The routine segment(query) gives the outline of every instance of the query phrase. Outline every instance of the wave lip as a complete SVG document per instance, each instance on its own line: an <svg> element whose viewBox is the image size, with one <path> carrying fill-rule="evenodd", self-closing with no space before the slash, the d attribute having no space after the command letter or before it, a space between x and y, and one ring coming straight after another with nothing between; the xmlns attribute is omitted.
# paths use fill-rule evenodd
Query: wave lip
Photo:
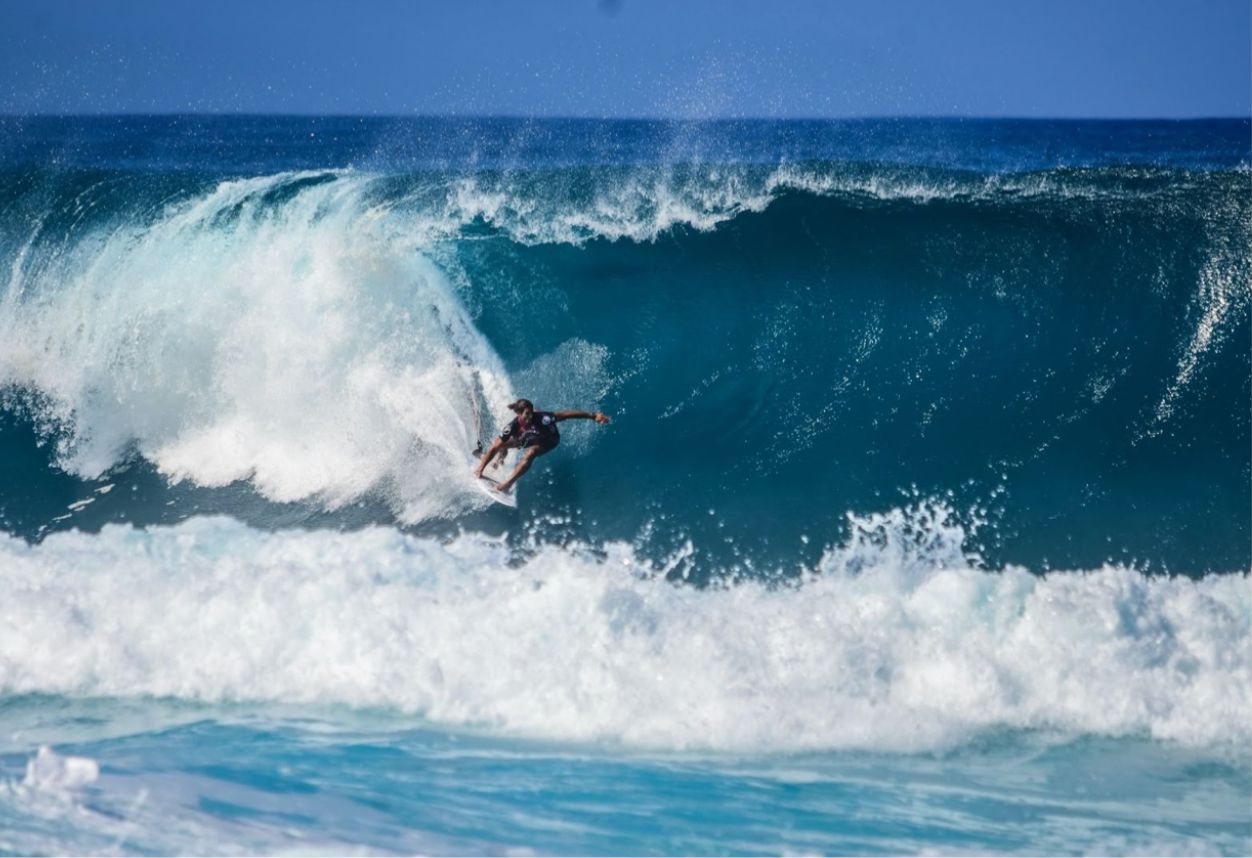
<svg viewBox="0 0 1252 858"><path fill-rule="evenodd" d="M1177 204L1179 195L1198 190L1220 194L1224 186L1233 184L1244 190L1235 173L1191 173L1183 170L1145 167L1059 168L1026 172L986 174L974 171L872 162L813 161L770 164L689 164L580 167L576 169L520 169L391 177L396 208L406 210L430 241L461 237L486 227L520 244L583 244L593 240L653 242L680 229L707 233L744 214L760 213L788 194L836 198L860 205L894 203L919 204L957 202L993 206L1096 204L1122 206Z"/></svg>
<svg viewBox="0 0 1252 858"><path fill-rule="evenodd" d="M859 749L926 752L958 746L989 730L1014 729L1111 736L1141 735L1227 753L1252 739L1245 713L1252 700L1252 608L1246 574L1163 579L1116 567L1036 576L1020 567L988 572L961 551L964 534L941 507L853 518L853 538L829 551L796 587L747 581L701 590L670 584L625 544L609 544L602 552L546 546L518 559L499 541L473 534L442 543L380 529L357 532L263 533L226 519L192 519L174 528L107 528L98 536L60 533L33 547L9 537L0 546L7 633L0 641L0 691L321 703L390 708L505 734L672 749L766 750Z"/></svg>

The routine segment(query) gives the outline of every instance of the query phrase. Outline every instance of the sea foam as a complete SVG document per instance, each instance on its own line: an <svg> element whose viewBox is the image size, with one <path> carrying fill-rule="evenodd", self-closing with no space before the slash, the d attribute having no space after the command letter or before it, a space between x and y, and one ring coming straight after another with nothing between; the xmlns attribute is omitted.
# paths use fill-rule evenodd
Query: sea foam
<svg viewBox="0 0 1252 858"><path fill-rule="evenodd" d="M49 746L41 746L35 757L28 761L22 785L30 789L35 789L51 792L62 792L80 788L96 781L99 775L99 764L91 758L72 756L63 756L54 752Z"/></svg>
<svg viewBox="0 0 1252 858"><path fill-rule="evenodd" d="M228 519L193 519L171 528L108 527L99 535L62 532L35 546L7 537L1 543L0 692L169 697L202 701L272 701L388 708L507 735L667 749L782 750L855 748L906 751L942 750L1004 728L1111 736L1142 735L1199 747L1238 748L1252 737L1246 714L1252 701L1252 599L1247 575L1157 578L1119 567L1037 575L1019 567L988 572L962 550L965 534L943 508L917 508L850 518L851 536L786 586L747 581L701 589L673 582L625 543L590 549L539 545L519 555L497 540L471 533L445 543L379 528L356 532L262 532Z"/></svg>
<svg viewBox="0 0 1252 858"><path fill-rule="evenodd" d="M447 279L385 212L370 205L369 182L347 174L297 173L224 182L207 194L144 219L97 227L53 250L28 248L16 256L9 288L0 305L0 385L27 392L42 423L59 430L59 463L77 475L94 479L135 449L171 480L218 487L245 479L271 501L317 500L331 509L374 491L387 496L400 519L455 514L481 502L468 478L469 454L481 436L503 419L487 406L501 407L512 396L508 378L494 350L476 329Z"/></svg>

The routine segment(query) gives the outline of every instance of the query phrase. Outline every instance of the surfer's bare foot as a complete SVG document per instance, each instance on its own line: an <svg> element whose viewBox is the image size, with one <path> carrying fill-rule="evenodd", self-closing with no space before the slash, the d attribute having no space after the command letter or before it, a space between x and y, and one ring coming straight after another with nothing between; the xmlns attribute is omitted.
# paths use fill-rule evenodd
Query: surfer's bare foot
<svg viewBox="0 0 1252 858"><path fill-rule="evenodd" d="M480 466L474 470L473 474L475 478L480 479L482 478L482 467Z"/></svg>

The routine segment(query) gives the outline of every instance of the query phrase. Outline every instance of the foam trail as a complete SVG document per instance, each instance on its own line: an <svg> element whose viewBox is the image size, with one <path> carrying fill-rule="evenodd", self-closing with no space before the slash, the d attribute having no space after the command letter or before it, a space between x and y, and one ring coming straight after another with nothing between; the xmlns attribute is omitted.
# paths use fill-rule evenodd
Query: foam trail
<svg viewBox="0 0 1252 858"><path fill-rule="evenodd" d="M1232 197L1221 202L1205 219L1209 251L1199 274L1194 304L1198 318L1193 331L1178 361L1176 374L1157 405L1151 430L1157 433L1173 413L1183 393L1192 382L1203 362L1226 338L1234 324L1247 324L1247 309L1252 300L1252 264L1247 249L1252 238L1252 218L1240 207L1238 199Z"/></svg>
<svg viewBox="0 0 1252 858"><path fill-rule="evenodd" d="M471 534L443 544L380 528L361 532L260 532L228 519L193 519L172 528L141 530L110 526L97 536L58 533L36 547L9 537L0 543L0 587L6 594L0 650L0 691L342 704L393 708L450 724L473 725L508 734L664 748L936 750L964 743L983 731L1007 728L1112 736L1145 735L1198 747L1237 748L1252 738L1246 714L1252 701L1252 603L1246 575L1162 579L1119 567L1036 576L1021 568L983 572L961 549L965 535L944 510L920 508L852 519L852 539L829 551L799 586L778 588L751 582L700 591L668 583L624 544L610 544L600 553L546 546L519 562L501 542Z"/></svg>
<svg viewBox="0 0 1252 858"><path fill-rule="evenodd" d="M160 214L151 222L97 228L89 238L75 238L31 266L29 247L17 259L0 318L0 383L35 393L43 421L64 429L59 449L61 465L80 476L96 477L114 466L132 446L172 480L214 487L249 479L264 496L277 501L315 499L333 508L372 491L385 493L404 520L450 514L478 502L465 477L467 454L476 443L475 401L503 403L512 391L500 360L472 323L442 271L415 250L414 239L385 207L371 203L370 179L349 173L285 174L224 182L205 195Z"/></svg>

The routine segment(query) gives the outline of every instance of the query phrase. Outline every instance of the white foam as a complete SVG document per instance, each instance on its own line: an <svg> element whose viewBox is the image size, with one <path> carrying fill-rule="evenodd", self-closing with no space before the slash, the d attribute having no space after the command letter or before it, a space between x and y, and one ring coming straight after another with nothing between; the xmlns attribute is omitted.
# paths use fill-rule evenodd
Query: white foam
<svg viewBox="0 0 1252 858"><path fill-rule="evenodd" d="M584 409L591 408L607 396L616 382L607 369L609 354L608 348L577 338L566 341L550 352L540 356L528 366L514 374L515 384L518 390L526 391L526 396L544 407ZM561 424L562 443L568 449L584 451L595 441L596 429L589 421L575 420Z"/></svg>
<svg viewBox="0 0 1252 858"><path fill-rule="evenodd" d="M672 167L639 168L600 177L590 189L579 188L573 179L550 176L545 187L532 186L512 175L465 177L448 186L445 199L425 211L427 228L434 234L450 235L465 225L479 220L503 231L513 240L525 244L556 243L580 244L590 239L652 241L680 226L707 232L742 213L763 211L777 196L756 171L730 167L677 171Z"/></svg>
<svg viewBox="0 0 1252 858"><path fill-rule="evenodd" d="M47 792L64 792L79 789L96 781L99 775L99 766L92 758L56 754L50 747L44 745L39 748L35 757L28 761L22 786Z"/></svg>
<svg viewBox="0 0 1252 858"><path fill-rule="evenodd" d="M372 491L388 494L399 516L408 520L452 513L482 502L468 478L468 454L476 444L475 408L502 407L512 395L501 361L473 324L444 275L419 252L401 220L370 203L371 179L349 173L280 175L225 182L204 196L158 215L151 223L131 223L67 243L36 265L16 266L0 312L0 384L38 392L42 418L66 428L59 450L62 465L82 477L98 478L133 446L173 481L188 480L210 487L248 479L266 496L278 502L314 498L333 508Z"/></svg>
<svg viewBox="0 0 1252 858"><path fill-rule="evenodd" d="M1238 196L1232 194L1220 200L1206 218L1208 253L1199 274L1193 309L1197 321L1177 364L1175 376L1162 396L1155 410L1153 425L1149 427L1146 434L1157 434L1169 419L1203 363L1239 324L1247 324L1247 309L1252 300L1252 259L1247 251L1252 239L1252 224L1242 211L1243 203Z"/></svg>
<svg viewBox="0 0 1252 858"><path fill-rule="evenodd" d="M627 168L583 168L578 171L488 172L429 183L411 193L405 206L427 240L455 236L468 224L483 222L522 244L581 244L593 239L652 242L680 227L707 233L742 214L764 211L785 193L798 192L823 196L839 195L875 201L907 201L925 203L938 200L985 199L1142 200L1155 192L1141 188L1127 190L1111 185L1099 170L977 175L972 173L901 166L816 163L766 165L715 164L637 165Z"/></svg>
<svg viewBox="0 0 1252 858"><path fill-rule="evenodd" d="M139 530L111 525L97 536L62 532L35 547L9 537L0 542L0 592L5 593L0 640L0 693L160 695L207 701L287 701L390 707L449 724L474 725L507 734L667 748L919 750L951 747L986 729L1038 729L1111 736L1144 735L1199 746L1245 745L1252 737L1252 595L1246 573L1191 579L1151 577L1120 567L1036 576L1021 568L985 572L960 549L964 534L941 510L918 509L852 519L853 538L828 552L798 587L773 587L751 582L702 590L666 582L626 544L607 545L602 552L547 547L520 561L500 541L469 534L445 544L379 528L360 532L259 532L227 519L194 519L172 528Z"/></svg>

